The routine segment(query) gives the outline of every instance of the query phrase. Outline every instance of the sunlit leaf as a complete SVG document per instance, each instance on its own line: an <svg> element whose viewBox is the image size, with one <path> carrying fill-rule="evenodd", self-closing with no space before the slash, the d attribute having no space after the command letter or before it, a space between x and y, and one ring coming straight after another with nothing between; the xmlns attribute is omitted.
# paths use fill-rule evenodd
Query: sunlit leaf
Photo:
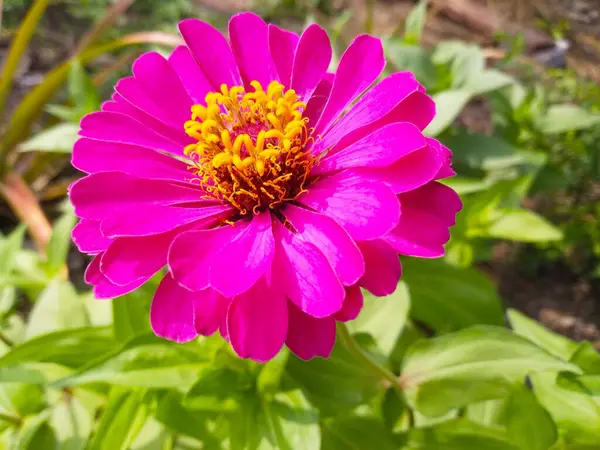
<svg viewBox="0 0 600 450"><path fill-rule="evenodd" d="M557 427L549 413L539 404L534 394L526 388L521 388L514 391L508 400L506 408L506 423L507 433L513 441L521 446L521 448L529 450L547 450L557 441L558 435Z"/></svg>
<svg viewBox="0 0 600 450"><path fill-rule="evenodd" d="M70 123L61 123L45 130L33 136L19 145L19 152L25 152L36 151L54 153L61 153L70 154L78 137L79 128L78 124Z"/></svg>

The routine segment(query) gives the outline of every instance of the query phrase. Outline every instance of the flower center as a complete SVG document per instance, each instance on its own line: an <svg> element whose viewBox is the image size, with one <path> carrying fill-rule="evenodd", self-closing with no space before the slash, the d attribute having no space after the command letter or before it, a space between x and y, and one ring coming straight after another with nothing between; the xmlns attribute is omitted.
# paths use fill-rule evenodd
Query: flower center
<svg viewBox="0 0 600 450"><path fill-rule="evenodd" d="M294 90L284 91L284 86L276 81L270 82L266 92L258 81L252 81L251 85L255 91L246 93L242 86L221 86L221 92L211 92L206 95L206 106L196 104L192 108L191 120L187 121L184 126L186 133L198 142L185 147L184 153L192 159L190 167L210 198L226 201L239 210L239 214L257 213L268 208L273 209L284 202L294 200L304 191L311 169L317 158L305 147L311 136L307 127L308 119L301 115L307 106L298 97Z"/></svg>

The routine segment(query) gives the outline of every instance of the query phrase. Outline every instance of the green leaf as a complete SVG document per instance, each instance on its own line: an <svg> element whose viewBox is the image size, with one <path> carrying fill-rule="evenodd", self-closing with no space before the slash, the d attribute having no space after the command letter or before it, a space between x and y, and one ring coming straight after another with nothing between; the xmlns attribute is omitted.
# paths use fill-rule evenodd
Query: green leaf
<svg viewBox="0 0 600 450"><path fill-rule="evenodd" d="M114 325L115 338L121 342L126 342L137 336L151 332L148 316L153 293L150 286L147 284L126 295L111 300Z"/></svg>
<svg viewBox="0 0 600 450"><path fill-rule="evenodd" d="M465 417L472 421L489 427L498 426L503 426L505 422L506 399L497 399L495 400L489 400L468 405L466 409Z"/></svg>
<svg viewBox="0 0 600 450"><path fill-rule="evenodd" d="M536 125L540 132L546 134L558 134L571 131L588 129L600 125L600 114L594 114L587 111L581 107L575 105L565 104L551 106L545 114L538 118Z"/></svg>
<svg viewBox="0 0 600 450"><path fill-rule="evenodd" d="M34 385L35 386L19 383L2 383L0 386L0 411L18 417L22 417L39 413L46 408L47 405L44 396L44 391L41 387Z"/></svg>
<svg viewBox="0 0 600 450"><path fill-rule="evenodd" d="M406 448L417 450L465 450L469 449L478 450L518 450L519 448L511 442L503 431L495 428L487 428L464 419L458 419L447 422L428 428L413 429L409 435L408 444Z"/></svg>
<svg viewBox="0 0 600 450"><path fill-rule="evenodd" d="M405 26L405 34L404 38L407 42L416 43L420 42L423 32L427 16L427 8L429 1L427 0L421 0L416 6L411 9L406 19Z"/></svg>
<svg viewBox="0 0 600 450"><path fill-rule="evenodd" d="M409 426L408 420L408 415L410 414L403 396L401 397L395 389L391 388L386 390L381 405L381 410L384 423L387 429L393 432L402 431Z"/></svg>
<svg viewBox="0 0 600 450"><path fill-rule="evenodd" d="M155 419L151 417L146 422L130 446L130 450L163 450L167 448L166 445L169 435L162 424L161 424Z"/></svg>
<svg viewBox="0 0 600 450"><path fill-rule="evenodd" d="M69 94L78 112L79 119L85 115L99 109L101 101L97 91L92 81L79 60L72 60L68 80Z"/></svg>
<svg viewBox="0 0 600 450"><path fill-rule="evenodd" d="M414 74L418 81L428 88L432 88L436 85L438 78L438 73L436 68L432 61L430 52L420 46L410 45L403 42L399 39L393 37L383 40L384 51L388 60L400 71L408 71Z"/></svg>
<svg viewBox="0 0 600 450"><path fill-rule="evenodd" d="M389 355L392 350L404 327L410 306L410 299L407 288L405 283L400 283L398 287L394 293L384 298L376 298L366 293L363 308L357 318L348 325L353 332L362 332L369 333L375 340L379 349L383 352L384 355Z"/></svg>
<svg viewBox="0 0 600 450"><path fill-rule="evenodd" d="M25 225L21 224L9 235L0 241L0 277L4 277L10 274L15 264L17 255L19 252L23 244L24 234L26 227Z"/></svg>
<svg viewBox="0 0 600 450"><path fill-rule="evenodd" d="M489 237L511 240L522 242L547 242L561 240L563 237L562 231L547 220L533 211L522 209L502 209L498 211L498 218L489 226L485 232Z"/></svg>
<svg viewBox="0 0 600 450"><path fill-rule="evenodd" d="M281 383L281 379L285 371L285 367L289 358L289 351L285 348L280 351L278 355L263 366L261 371L258 376L257 381L257 385L259 392L272 394L278 391Z"/></svg>
<svg viewBox="0 0 600 450"><path fill-rule="evenodd" d="M27 152L36 151L50 153L59 153L70 154L77 139L78 139L79 125L74 123L60 123L42 131L19 145L19 152Z"/></svg>
<svg viewBox="0 0 600 450"><path fill-rule="evenodd" d="M493 69L483 70L478 77L471 80L469 85L475 95L479 95L501 89L513 84L516 82L515 78L501 71Z"/></svg>
<svg viewBox="0 0 600 450"><path fill-rule="evenodd" d="M12 448L16 450L33 450L54 448L55 444L55 440L52 434L52 431L47 424L47 414L43 413L38 415L25 418L21 427L18 433L16 441L13 443Z"/></svg>
<svg viewBox="0 0 600 450"><path fill-rule="evenodd" d="M567 444L597 444L600 440L600 407L593 397L585 393L585 389L577 384L576 380L571 381L573 385L569 387L561 386L556 383L556 374L548 373L531 374L533 389L538 400L541 404L550 414L559 428L561 436Z"/></svg>
<svg viewBox="0 0 600 450"><path fill-rule="evenodd" d="M576 343L563 336L548 330L539 323L516 310L512 309L507 309L507 316L511 326L515 333L526 338L541 348L554 355L566 361L570 360L577 347Z"/></svg>
<svg viewBox="0 0 600 450"><path fill-rule="evenodd" d="M589 342L581 342L576 351L569 361L579 366L583 370L585 374L600 375L600 355L594 346Z"/></svg>
<svg viewBox="0 0 600 450"><path fill-rule="evenodd" d="M86 327L90 323L84 303L75 290L72 284L65 280L53 279L42 293L31 311L28 322L26 335L28 339L51 332L60 330Z"/></svg>
<svg viewBox="0 0 600 450"><path fill-rule="evenodd" d="M526 388L522 388L515 390L508 400L506 408L506 426L508 436L524 450L547 450L557 441L558 435L556 425L550 415L539 403L533 393Z"/></svg>
<svg viewBox="0 0 600 450"><path fill-rule="evenodd" d="M58 444L55 450L85 450L87 442L92 430L93 422L93 418L90 413L80 402L76 397L65 395L64 399L53 407L50 422L55 433Z"/></svg>
<svg viewBox="0 0 600 450"><path fill-rule="evenodd" d="M452 78L452 88L457 89L464 89L474 94L475 89L483 75L485 67L485 59L479 46L458 41L442 41L436 48L433 55L433 60L436 64L444 66L450 65Z"/></svg>
<svg viewBox="0 0 600 450"><path fill-rule="evenodd" d="M47 261L46 265L50 276L54 276L65 266L69 249L71 242L71 233L76 221L76 217L72 212L68 212L55 222L47 249Z"/></svg>
<svg viewBox="0 0 600 450"><path fill-rule="evenodd" d="M63 366L52 363L22 363L14 366L0 367L0 382L12 383L19 382L31 384L49 384L70 374L71 370Z"/></svg>
<svg viewBox="0 0 600 450"><path fill-rule="evenodd" d="M409 350L405 358L401 381L406 388L406 394L408 402L423 414L431 416L442 416L452 409L489 399L501 398L509 394L516 384L522 383L525 376L532 373L544 371L571 371L578 374L581 370L574 365L561 361L522 338L503 328L487 326L477 326L454 333L415 343Z"/></svg>
<svg viewBox="0 0 600 450"><path fill-rule="evenodd" d="M366 449L389 450L397 450L399 446L382 422L374 418L353 416L348 418L338 419L330 419L324 422L322 431L323 435L322 439L321 450L349 450Z"/></svg>
<svg viewBox="0 0 600 450"><path fill-rule="evenodd" d="M403 259L403 280L408 285L411 301L411 316L416 319L439 331L450 331L477 324L500 325L504 324L501 302L491 282L483 275L475 269L454 267L440 260L407 259Z"/></svg>
<svg viewBox="0 0 600 450"><path fill-rule="evenodd" d="M456 119L471 99L473 95L471 91L464 89L454 89L442 91L433 96L436 106L437 113L435 117L425 130L426 135L434 137L438 135L451 125Z"/></svg>
<svg viewBox="0 0 600 450"><path fill-rule="evenodd" d="M147 417L147 407L143 402L144 393L141 391L131 391L116 389L112 391L107 404L99 422L98 427L87 450L123 450L127 449L130 443L134 439Z"/></svg>

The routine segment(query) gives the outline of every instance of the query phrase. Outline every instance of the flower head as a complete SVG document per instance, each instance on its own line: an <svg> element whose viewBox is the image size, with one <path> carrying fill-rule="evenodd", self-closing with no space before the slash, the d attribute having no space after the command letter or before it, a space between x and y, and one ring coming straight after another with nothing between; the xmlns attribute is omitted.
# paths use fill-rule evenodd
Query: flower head
<svg viewBox="0 0 600 450"><path fill-rule="evenodd" d="M436 113L433 102L411 73L393 73L374 85L386 65L380 41L368 35L358 36L343 54L336 73L328 73L332 53L328 36L318 25L310 25L301 36L265 23L255 14L243 13L230 19L228 42L215 28L194 19L179 24L185 42L166 59L156 53L143 54L133 65L133 76L118 81L112 100L82 120L80 136L73 150L73 165L88 175L72 185L69 194L79 220L72 237L81 251L95 256L85 275L97 298L114 298L137 288L166 266L168 270L154 296L150 317L155 334L181 343L218 330L240 356L264 362L274 357L284 344L301 358L328 357L335 340L335 322L355 319L362 306L361 287L380 297L394 292L402 271L398 254L426 258L440 257L461 204L456 193L436 180L451 176L449 149L421 133Z"/></svg>

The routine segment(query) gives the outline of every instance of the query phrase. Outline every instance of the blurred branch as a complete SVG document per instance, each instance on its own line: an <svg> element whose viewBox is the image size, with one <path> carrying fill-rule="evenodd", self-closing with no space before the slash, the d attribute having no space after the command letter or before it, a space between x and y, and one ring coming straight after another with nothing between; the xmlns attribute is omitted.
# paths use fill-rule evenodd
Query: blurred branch
<svg viewBox="0 0 600 450"><path fill-rule="evenodd" d="M46 249L52 232L51 226L34 194L29 187L18 174L9 171L0 183L0 192L6 200L8 204L18 217L28 228L29 232L32 237L36 247L41 254L45 254Z"/></svg>

